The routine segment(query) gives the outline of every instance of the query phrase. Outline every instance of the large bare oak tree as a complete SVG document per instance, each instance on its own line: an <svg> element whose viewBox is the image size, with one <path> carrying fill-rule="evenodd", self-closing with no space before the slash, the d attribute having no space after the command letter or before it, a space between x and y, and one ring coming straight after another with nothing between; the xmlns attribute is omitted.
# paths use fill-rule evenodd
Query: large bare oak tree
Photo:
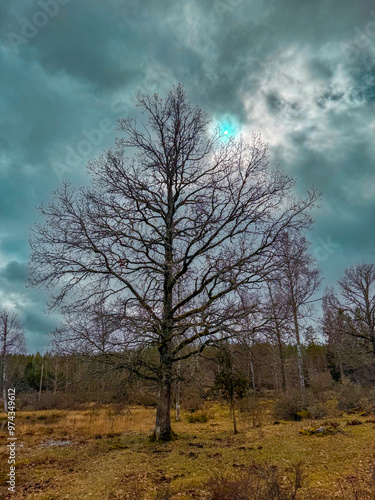
<svg viewBox="0 0 375 500"><path fill-rule="evenodd" d="M76 190L65 183L56 193L54 201L41 208L46 224L36 226L31 244L31 283L35 286L47 286L51 293L53 308L72 301L82 305L95 303L98 298L112 306L120 322L116 334L129 347L153 346L158 352L158 363L151 373L160 385L154 439L167 441L173 437L170 419L171 390L175 363L200 352L207 346L232 336L241 317L249 312L240 307L242 292L257 286L275 269L274 251L279 238L288 228L300 230L312 224L308 211L315 204L316 194L312 189L304 200L292 197L294 181L279 170L270 169L267 148L257 136L250 144L221 135L218 129L210 133L210 121L203 111L189 102L180 84L164 98L138 94L138 104L149 120L141 125L131 119L119 120L119 130L123 133L114 147L88 166L93 187Z"/></svg>

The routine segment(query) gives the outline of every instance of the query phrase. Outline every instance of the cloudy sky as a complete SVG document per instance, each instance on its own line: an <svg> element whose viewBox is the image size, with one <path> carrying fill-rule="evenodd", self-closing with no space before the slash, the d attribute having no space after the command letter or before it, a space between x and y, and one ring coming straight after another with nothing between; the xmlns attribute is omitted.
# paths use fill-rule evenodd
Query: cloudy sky
<svg viewBox="0 0 375 500"><path fill-rule="evenodd" d="M133 113L132 97L137 91L165 93L174 83L183 82L190 98L210 113L214 121L236 133L260 132L269 144L273 161L298 180L297 189L300 194L313 184L323 192L321 207L315 214L316 226L311 238L314 255L319 261L327 284L333 284L348 265L361 260L375 261L375 113L375 3L367 0L241 0L157 0L1 0L0 9L0 305L17 309L26 326L29 351L46 349L49 333L56 325L56 317L44 315L46 296L40 291L25 288L29 229L38 219L37 205L49 199L64 177L77 184L86 182L85 163L114 142L116 118Z"/></svg>

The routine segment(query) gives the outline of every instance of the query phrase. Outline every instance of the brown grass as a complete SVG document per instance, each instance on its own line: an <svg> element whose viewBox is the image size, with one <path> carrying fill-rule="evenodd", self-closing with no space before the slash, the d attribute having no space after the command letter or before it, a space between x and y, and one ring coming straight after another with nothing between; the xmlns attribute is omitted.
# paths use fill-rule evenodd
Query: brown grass
<svg viewBox="0 0 375 500"><path fill-rule="evenodd" d="M152 431L155 415L155 408L133 407L127 410L114 405L92 406L82 411L55 410L32 412L17 412L16 425L18 441L17 456L17 493L11 497L15 500L27 498L34 499L138 499L201 499L256 500L256 496L233 496L237 486L246 484L249 491L256 486L248 480L249 472L259 470L263 481L261 487L267 491L269 473L276 489L279 481L287 481L298 463L303 462L304 482L295 495L295 499L340 498L344 500L375 498L375 479L372 475L375 435L374 416L365 417L356 416L364 425L346 427L347 415L335 419L346 432L322 437L300 435L299 431L307 427L328 424L330 420L273 423L270 401L264 403L255 427L250 413L238 413L239 435L233 436L231 427L232 423L227 408L219 405L208 406L204 410L209 417L207 422L188 423L188 413L182 413L181 422L173 422L173 427L179 437L175 442L162 445L150 443L148 439ZM229 496L215 496L214 484L219 488L229 484ZM7 451L3 445L0 452L0 460L6 467ZM5 498L4 472L0 479L0 497ZM71 441L67 446L52 446L55 441ZM1 444L6 442L5 428L1 434Z"/></svg>

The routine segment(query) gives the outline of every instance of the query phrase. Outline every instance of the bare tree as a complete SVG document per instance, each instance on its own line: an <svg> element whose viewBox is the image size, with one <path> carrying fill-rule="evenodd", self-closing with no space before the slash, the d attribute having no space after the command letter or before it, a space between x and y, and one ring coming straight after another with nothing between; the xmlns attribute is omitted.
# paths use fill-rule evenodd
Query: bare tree
<svg viewBox="0 0 375 500"><path fill-rule="evenodd" d="M327 321L331 318L333 314L336 319L336 329L340 330L343 334L354 337L363 342L367 347L368 351L375 355L375 264L359 263L345 270L343 278L338 281L338 293L331 289L326 292L324 299L324 306L326 310Z"/></svg>
<svg viewBox="0 0 375 500"><path fill-rule="evenodd" d="M215 360L217 364L217 368L213 390L220 392L225 399L229 402L230 410L233 421L233 428L234 434L238 434L236 418L236 400L241 399L246 395L248 388L248 380L236 364L236 360L233 353L228 345L223 345L218 352Z"/></svg>
<svg viewBox="0 0 375 500"><path fill-rule="evenodd" d="M115 308L108 310L103 301L96 301L92 304L88 303L87 306L73 307L70 305L62 310L64 319L59 327L50 334L51 344L54 352L63 355L69 355L73 354L84 355L101 355L105 357L110 355L117 350L121 349L122 345L120 339L122 323L118 321L118 317L115 312ZM126 341L123 347L127 348Z"/></svg>
<svg viewBox="0 0 375 500"><path fill-rule="evenodd" d="M279 298L283 296L283 301L292 320L297 350L298 368L301 389L305 389L307 374L305 370L303 358L301 336L301 322L312 313L312 307L313 297L321 282L320 272L315 261L309 252L309 244L306 238L297 233L293 233L289 231L284 233L281 239L278 256L279 266L277 272L272 276L278 290Z"/></svg>
<svg viewBox="0 0 375 500"><path fill-rule="evenodd" d="M369 355L368 344L361 338L347 334L351 329L351 319L348 314L331 306L326 302L325 298L323 304L322 330L326 338L326 358L328 368L333 380L344 382L346 376L355 374L367 367L371 368L371 362L374 363L374 358L369 360L368 353Z"/></svg>
<svg viewBox="0 0 375 500"><path fill-rule="evenodd" d="M263 331L268 340L275 344L278 353L279 369L279 373L281 381L281 388L285 393L286 387L285 360L285 345L290 336L289 333L292 330L293 320L291 313L290 301L289 296L284 293L280 283L271 280L267 282L267 289L265 293L265 304L263 310L263 315L269 320L264 324Z"/></svg>
<svg viewBox="0 0 375 500"><path fill-rule="evenodd" d="M163 99L158 96L137 95L138 104L149 117L148 123L139 128L135 119L119 120L119 129L125 136L117 140L116 147L89 165L94 187L76 190L65 184L58 190L54 202L40 208L46 219L45 225L36 226L32 243L31 285L45 285L51 292L52 308L70 299L86 305L100 297L116 309L121 325L123 343L138 351L146 346L155 346L159 359L148 375L159 383L159 392L154 439L169 440L173 437L170 421L171 390L176 362L201 352L208 345L233 335L239 318L246 313L238 305L241 290L257 286L274 268L274 248L286 228L302 229L312 223L308 212L318 197L313 189L306 199L295 199L290 192L295 182L278 170L270 170L267 149L258 136L250 144L221 135L218 129L209 136L209 120L202 110L188 101L180 84Z"/></svg>
<svg viewBox="0 0 375 500"><path fill-rule="evenodd" d="M12 313L6 310L0 310L0 337L2 374L1 381L1 386L5 413L7 410L7 391L8 387L7 358L8 354L21 353L26 352L26 344L24 332L21 322L18 320L18 316L16 313Z"/></svg>
<svg viewBox="0 0 375 500"><path fill-rule="evenodd" d="M57 392L62 380L63 376L62 366L63 358L57 353L50 353L48 357L51 368L50 375L52 383L54 396Z"/></svg>
<svg viewBox="0 0 375 500"><path fill-rule="evenodd" d="M239 321L239 331L236 340L246 352L247 366L249 375L253 391L256 391L256 378L254 364L255 359L254 352L254 344L264 337L265 333L269 327L271 319L269 316L268 311L262 300L264 298L261 289L257 289L255 293L247 294L242 294L242 301L241 308L248 313Z"/></svg>

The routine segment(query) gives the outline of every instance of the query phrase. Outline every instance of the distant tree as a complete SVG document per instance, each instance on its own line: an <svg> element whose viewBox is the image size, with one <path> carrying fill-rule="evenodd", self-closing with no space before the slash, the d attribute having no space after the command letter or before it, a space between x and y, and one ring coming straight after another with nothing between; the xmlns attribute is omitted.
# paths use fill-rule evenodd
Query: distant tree
<svg viewBox="0 0 375 500"><path fill-rule="evenodd" d="M64 380L62 367L63 361L63 357L56 353L52 353L48 355L48 361L50 370L49 373L49 378L51 382L53 388L53 392L55 395L60 387L61 387Z"/></svg>
<svg viewBox="0 0 375 500"><path fill-rule="evenodd" d="M229 402L233 423L234 434L238 434L235 411L235 406L236 400L241 399L246 395L249 387L249 382L244 373L239 368L237 365L233 354L228 346L220 348L216 357L217 371L215 376L214 391L218 392Z"/></svg>
<svg viewBox="0 0 375 500"><path fill-rule="evenodd" d="M290 301L288 295L284 293L279 282L270 280L267 284L265 295L265 303L263 309L264 316L268 319L263 328L263 332L268 340L276 345L279 361L279 368L281 383L282 392L286 390L286 379L285 368L286 354L285 345L289 338L293 323L291 315Z"/></svg>
<svg viewBox="0 0 375 500"><path fill-rule="evenodd" d="M36 361L34 355L28 362L25 368L24 378L25 380L26 385L28 389L37 390L39 389L40 377L40 371L36 365Z"/></svg>
<svg viewBox="0 0 375 500"><path fill-rule="evenodd" d="M328 326L328 320L330 320L330 331L340 331L342 335L349 335L363 342L367 347L368 351L375 355L375 264L359 263L345 270L344 275L338 282L338 291L331 289L326 292L323 302L326 314L326 326Z"/></svg>
<svg viewBox="0 0 375 500"><path fill-rule="evenodd" d="M337 382L344 380L344 361L347 357L346 355L347 343L344 341L345 337L345 332L348 328L346 324L348 317L342 312L336 310L327 303L325 297L323 300L323 307L322 330L325 337L327 348L326 354L328 369L333 379Z"/></svg>
<svg viewBox="0 0 375 500"><path fill-rule="evenodd" d="M119 327L113 335L122 332L122 343L138 353L152 345L158 352L157 362L144 365L143 373L160 385L153 440L168 440L173 438L170 420L171 390L175 375L175 364L202 351L205 347L234 335L238 319L249 312L238 306L241 291L258 285L274 268L274 249L283 232L289 228L299 230L312 224L308 211L315 203L317 196L313 189L306 199L295 199L290 192L295 182L278 170L270 170L267 149L257 136L250 144L222 135L218 130L209 135L209 120L202 110L188 101L181 85L172 90L164 100L157 96L138 95L138 104L149 117L148 123L141 128L131 119L119 120L119 128L126 136L117 140L116 150L110 150L88 166L95 186L77 191L65 184L59 189L53 202L40 208L47 222L36 227L31 245L31 284L35 286L45 285L52 293L52 308L75 299L86 307L100 296L118 319ZM128 156L132 148L136 151L131 160Z"/></svg>
<svg viewBox="0 0 375 500"><path fill-rule="evenodd" d="M304 389L307 382L308 376L304 366L302 347L301 322L311 315L313 298L321 283L320 271L309 250L310 245L305 237L297 233L289 232L283 233L280 243L278 255L279 266L272 278L280 301L284 303L292 322L297 350L298 368L301 389Z"/></svg>
<svg viewBox="0 0 375 500"><path fill-rule="evenodd" d="M371 264L360 263L353 266L345 271L344 276L338 283L338 290L328 289L323 300L323 331L327 339L327 347L328 365L334 380L343 380L345 375L355 379L360 376L362 382L367 378L373 381L375 376L374 366L375 362L375 265Z"/></svg>
<svg viewBox="0 0 375 500"><path fill-rule="evenodd" d="M98 301L93 304L88 303L86 306L75 308L69 305L64 311L64 318L60 326L53 331L50 335L51 343L53 350L56 354L65 355L75 354L80 355L96 355L107 356L111 355L115 352L127 347L126 341L126 337L120 338L122 325L118 320L118 316L113 308L111 311L106 308L104 301ZM124 341L123 345L120 340Z"/></svg>
<svg viewBox="0 0 375 500"><path fill-rule="evenodd" d="M263 339L267 334L268 329L272 320L269 315L268 307L262 301L262 296L261 289L257 289L254 293L242 295L242 308L250 312L242 318L238 325L239 333L236 340L241 346L242 350L246 353L244 357L247 361L248 372L251 377L251 384L254 391L257 389L256 385L256 381L254 347L255 343L261 338Z"/></svg>
<svg viewBox="0 0 375 500"><path fill-rule="evenodd" d="M26 348L26 342L23 327L16 313L12 313L6 310L0 310L0 338L1 360L1 385L4 404L4 411L7 412L7 395L8 383L7 358L9 354L12 354L25 352Z"/></svg>

